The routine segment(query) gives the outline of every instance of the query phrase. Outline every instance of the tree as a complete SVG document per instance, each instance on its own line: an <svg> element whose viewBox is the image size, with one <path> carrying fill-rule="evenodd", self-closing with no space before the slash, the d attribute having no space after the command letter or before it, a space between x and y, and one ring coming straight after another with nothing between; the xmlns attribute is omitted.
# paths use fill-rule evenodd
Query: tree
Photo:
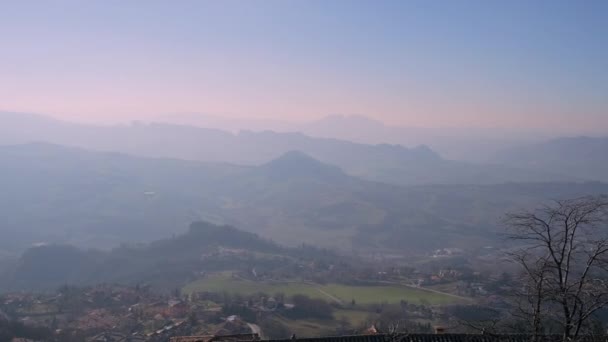
<svg viewBox="0 0 608 342"><path fill-rule="evenodd" d="M409 332L409 328L410 322L408 322L404 313L399 306L394 305L384 308L378 317L375 326L378 327L380 331L384 331L390 334L401 333Z"/></svg>
<svg viewBox="0 0 608 342"><path fill-rule="evenodd" d="M513 213L507 216L506 222L510 230L509 238L519 243L509 254L510 259L520 267L523 287L519 295L520 301L516 315L527 319L535 342L539 340L541 334L545 332L545 324L557 324L564 341L576 340L582 333L588 333L591 328L591 319L594 313L608 305L608 291L606 279L608 274L608 197L583 197L574 199L556 201L537 210Z"/></svg>

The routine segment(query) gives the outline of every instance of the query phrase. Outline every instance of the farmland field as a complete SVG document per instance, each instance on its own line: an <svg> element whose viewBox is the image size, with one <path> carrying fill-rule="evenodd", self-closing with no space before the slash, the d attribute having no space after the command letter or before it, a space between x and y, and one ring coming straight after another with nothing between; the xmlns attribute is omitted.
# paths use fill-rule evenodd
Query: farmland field
<svg viewBox="0 0 608 342"><path fill-rule="evenodd" d="M219 273L221 274L212 275L193 282L185 286L183 292L188 293L199 291L238 293L244 295L250 295L262 292L272 295L278 293L282 293L289 297L298 294L302 294L314 298L326 298L323 294L316 290L315 287L303 283L279 282L257 282L233 277L228 273Z"/></svg>
<svg viewBox="0 0 608 342"><path fill-rule="evenodd" d="M188 284L183 289L185 293L200 291L237 293L244 295L249 295L262 292L272 295L278 293L282 293L289 297L297 294L301 294L330 301L345 303L350 303L354 299L357 304L390 303L398 303L402 300L412 303L447 304L459 301L459 299L443 294L398 285L366 286L356 286L337 284L316 284L300 282L284 282L252 281L234 277L227 273L211 275Z"/></svg>
<svg viewBox="0 0 608 342"><path fill-rule="evenodd" d="M371 315L371 317L378 316L374 313L369 311L359 310L339 309L334 311L333 315L335 320L344 319L353 325L358 326L364 323Z"/></svg>
<svg viewBox="0 0 608 342"><path fill-rule="evenodd" d="M452 303L459 300L450 296L436 293L414 288L396 285L368 286L355 286L336 284L329 284L320 286L324 291L349 303L353 299L359 304L369 304L386 302L389 303L398 303L402 300L413 303L446 304Z"/></svg>

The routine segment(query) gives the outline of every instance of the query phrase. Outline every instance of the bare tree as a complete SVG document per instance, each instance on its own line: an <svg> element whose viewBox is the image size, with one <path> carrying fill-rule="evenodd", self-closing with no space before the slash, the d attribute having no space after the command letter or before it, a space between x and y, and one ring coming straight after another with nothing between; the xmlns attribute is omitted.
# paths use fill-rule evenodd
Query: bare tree
<svg viewBox="0 0 608 342"><path fill-rule="evenodd" d="M524 248L507 253L512 260L522 267L521 278L521 288L515 290L513 296L516 306L515 310L511 313L517 322L529 322L529 326L522 332L531 334L531 342L539 342L545 330L542 323L547 319L548 313L548 299L545 295L545 287L549 269L545 258L540 258L536 257Z"/></svg>
<svg viewBox="0 0 608 342"><path fill-rule="evenodd" d="M508 214L506 222L510 228L510 238L518 242L518 247L509 253L511 260L521 266L523 283L520 297L522 301L516 316L527 317L531 325L530 329L535 342L539 340L545 322L553 321L559 325L564 341L576 340L585 331L592 316L596 311L608 305L608 290L606 282L608 267L608 199L604 197L585 197L558 201L533 212L523 212Z"/></svg>

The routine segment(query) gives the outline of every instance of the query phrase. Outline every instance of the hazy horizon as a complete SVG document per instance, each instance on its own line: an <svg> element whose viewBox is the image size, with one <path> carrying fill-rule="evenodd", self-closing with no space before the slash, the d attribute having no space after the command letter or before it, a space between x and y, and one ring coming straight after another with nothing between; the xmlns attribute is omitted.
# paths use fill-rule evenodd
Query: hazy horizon
<svg viewBox="0 0 608 342"><path fill-rule="evenodd" d="M79 122L127 122L133 120L153 121L173 113L201 113L227 119L309 122L332 114L361 115L394 126L421 127L462 127L551 130L587 134L608 132L607 90L608 29L603 20L608 6L605 2L525 2L491 3L475 1L458 4L432 4L425 2L260 2L95 2L83 3L64 1L49 3L20 2L6 3L0 16L0 27L5 33L0 39L3 50L1 65L0 110L39 113Z"/></svg>
<svg viewBox="0 0 608 342"><path fill-rule="evenodd" d="M421 0L17 0L1 2L0 22L0 341L291 342L371 341L608 342L608 70L608 0L425 1Z"/></svg>

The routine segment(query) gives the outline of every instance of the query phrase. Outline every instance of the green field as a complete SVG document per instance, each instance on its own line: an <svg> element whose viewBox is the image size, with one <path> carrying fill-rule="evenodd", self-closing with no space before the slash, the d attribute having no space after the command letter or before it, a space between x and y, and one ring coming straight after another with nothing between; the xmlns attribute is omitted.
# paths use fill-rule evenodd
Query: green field
<svg viewBox="0 0 608 342"><path fill-rule="evenodd" d="M412 303L445 304L457 302L462 300L451 296L403 286L395 285L369 286L353 286L337 284L314 284L298 282L258 282L232 277L228 272L205 277L186 285L183 290L185 294L200 291L236 293L244 295L251 295L259 292L270 294L282 293L288 297L298 294L306 295L310 297L348 304L354 299L357 304L390 303L398 303L402 300Z"/></svg>
<svg viewBox="0 0 608 342"><path fill-rule="evenodd" d="M252 295L258 293L265 293L272 295L278 293L282 293L286 296L292 296L298 294L303 294L315 298L326 298L323 294L318 291L312 286L303 283L277 282L257 282L230 277L230 274L224 273L206 277L202 279L193 282L187 285L183 289L183 293L188 293L200 291L235 293L245 295Z"/></svg>
<svg viewBox="0 0 608 342"><path fill-rule="evenodd" d="M350 302L353 298L359 304L369 304L386 302L390 304L394 303L398 303L402 300L412 303L448 304L463 300L451 296L409 287L396 285L368 286L354 286L335 284L321 286L323 290L345 301Z"/></svg>
<svg viewBox="0 0 608 342"><path fill-rule="evenodd" d="M371 315L371 317L378 316L374 313L369 311L358 310L342 309L338 309L333 312L334 319L339 320L344 318L354 326L358 326L364 323Z"/></svg>

